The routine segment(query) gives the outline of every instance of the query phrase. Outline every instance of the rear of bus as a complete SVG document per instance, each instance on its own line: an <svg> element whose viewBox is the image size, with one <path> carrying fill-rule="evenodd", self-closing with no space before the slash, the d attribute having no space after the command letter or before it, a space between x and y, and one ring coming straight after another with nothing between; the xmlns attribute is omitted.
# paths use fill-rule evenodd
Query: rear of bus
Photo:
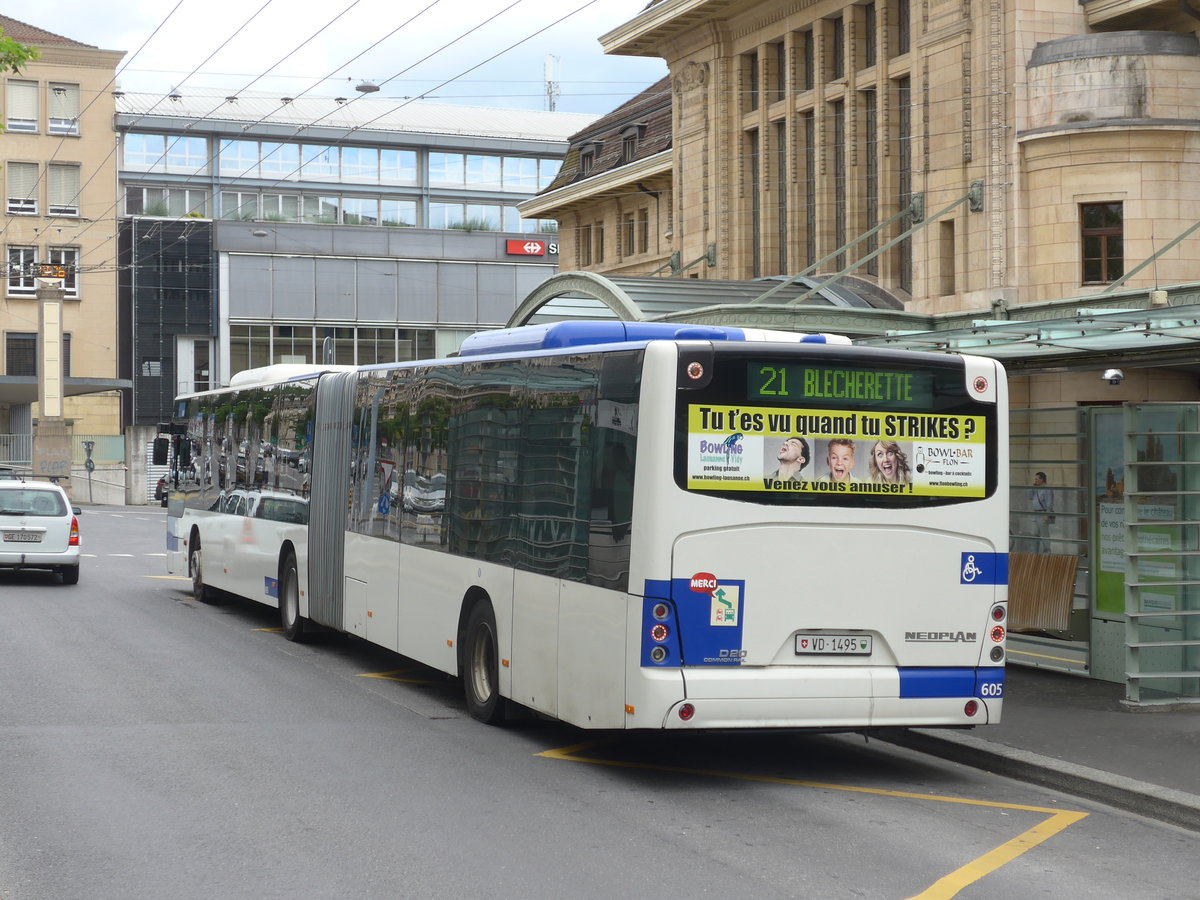
<svg viewBox="0 0 1200 900"><path fill-rule="evenodd" d="M628 673L628 726L678 728L802 727L838 730L888 726L970 726L999 722L1003 697L1007 600L1007 399L1004 369L991 359L815 344L658 341L646 346L634 510L637 532L629 585L642 588L641 620Z"/></svg>

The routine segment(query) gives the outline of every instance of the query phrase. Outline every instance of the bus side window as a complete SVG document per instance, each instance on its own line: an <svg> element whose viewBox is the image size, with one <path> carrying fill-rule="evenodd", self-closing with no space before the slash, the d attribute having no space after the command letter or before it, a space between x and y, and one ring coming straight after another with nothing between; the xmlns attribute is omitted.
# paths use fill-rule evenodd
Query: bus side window
<svg viewBox="0 0 1200 900"><path fill-rule="evenodd" d="M631 526L633 491L633 461L624 443L609 443L604 448L599 490L594 503L594 507L606 507L613 540L618 543L627 537Z"/></svg>

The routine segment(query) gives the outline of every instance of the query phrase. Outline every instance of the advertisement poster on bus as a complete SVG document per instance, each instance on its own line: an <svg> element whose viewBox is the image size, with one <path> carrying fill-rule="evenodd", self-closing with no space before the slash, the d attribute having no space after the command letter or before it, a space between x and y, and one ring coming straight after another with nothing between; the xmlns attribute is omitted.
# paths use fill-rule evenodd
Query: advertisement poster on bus
<svg viewBox="0 0 1200 900"><path fill-rule="evenodd" d="M763 406L730 407L695 404L688 408L688 452L687 485L688 489L821 494L906 495L933 497L984 497L986 492L986 420L984 416L767 407Z"/></svg>

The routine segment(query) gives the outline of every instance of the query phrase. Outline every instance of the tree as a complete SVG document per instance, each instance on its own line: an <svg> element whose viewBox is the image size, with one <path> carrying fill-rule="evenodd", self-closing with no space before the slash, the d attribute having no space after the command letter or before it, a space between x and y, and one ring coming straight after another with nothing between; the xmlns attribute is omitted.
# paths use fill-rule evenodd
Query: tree
<svg viewBox="0 0 1200 900"><path fill-rule="evenodd" d="M12 38L3 35L3 29L0 29L0 70L14 74L19 74L24 66L30 62L39 58L40 54L36 48L21 44Z"/></svg>

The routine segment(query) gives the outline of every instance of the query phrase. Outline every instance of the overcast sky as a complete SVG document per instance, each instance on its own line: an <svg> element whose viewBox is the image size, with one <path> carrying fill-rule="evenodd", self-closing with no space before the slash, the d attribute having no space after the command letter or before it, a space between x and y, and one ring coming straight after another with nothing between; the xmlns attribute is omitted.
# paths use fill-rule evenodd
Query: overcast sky
<svg viewBox="0 0 1200 900"><path fill-rule="evenodd" d="M553 80L559 83L558 111L606 113L667 73L659 59L604 56L597 38L635 17L649 0L403 0L333 0L329 4L280 0L4 0L2 13L27 23L101 49L126 51L119 85L125 90L161 93L193 87L279 92L283 95L354 96L354 86L365 79L382 86L376 97L428 97L431 101L546 110L546 57L553 55Z"/></svg>

